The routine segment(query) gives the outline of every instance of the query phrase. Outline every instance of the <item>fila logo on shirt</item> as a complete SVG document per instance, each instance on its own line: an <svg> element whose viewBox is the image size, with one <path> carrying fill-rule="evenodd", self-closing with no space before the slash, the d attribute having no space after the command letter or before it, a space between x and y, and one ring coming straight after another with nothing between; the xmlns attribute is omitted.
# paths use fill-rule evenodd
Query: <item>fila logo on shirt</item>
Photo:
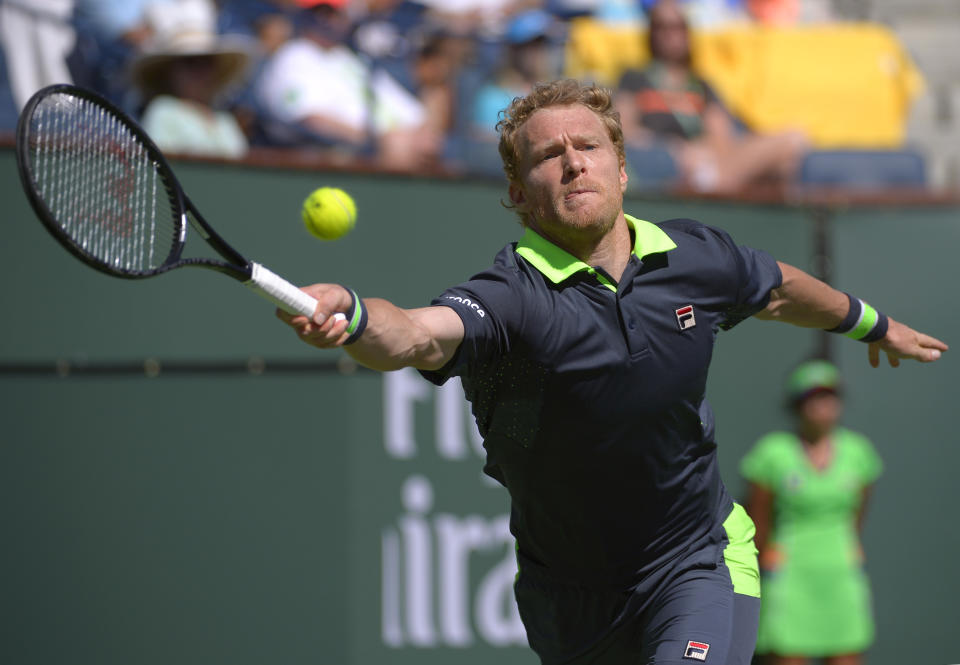
<svg viewBox="0 0 960 665"><path fill-rule="evenodd" d="M694 311L692 305L686 305L675 310L675 312L680 330L685 330L694 327L696 323Z"/></svg>
<svg viewBox="0 0 960 665"><path fill-rule="evenodd" d="M684 658L706 661L710 645L706 643L694 641L688 641L684 655Z"/></svg>

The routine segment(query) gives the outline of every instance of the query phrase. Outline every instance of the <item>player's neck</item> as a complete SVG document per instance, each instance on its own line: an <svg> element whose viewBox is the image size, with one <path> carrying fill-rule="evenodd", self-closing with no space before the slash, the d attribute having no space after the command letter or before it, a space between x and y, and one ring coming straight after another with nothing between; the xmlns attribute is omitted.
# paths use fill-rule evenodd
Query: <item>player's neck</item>
<svg viewBox="0 0 960 665"><path fill-rule="evenodd" d="M630 229L625 219L621 213L612 228L590 249L589 254L583 260L591 266L601 268L615 280L619 283L630 257L632 246Z"/></svg>

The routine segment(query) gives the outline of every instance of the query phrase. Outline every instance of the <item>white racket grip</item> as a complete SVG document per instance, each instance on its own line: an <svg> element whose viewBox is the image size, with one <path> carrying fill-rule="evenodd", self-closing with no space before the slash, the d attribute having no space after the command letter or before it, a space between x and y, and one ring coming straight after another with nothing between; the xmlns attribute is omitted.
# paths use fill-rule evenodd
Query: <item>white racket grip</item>
<svg viewBox="0 0 960 665"><path fill-rule="evenodd" d="M244 283L252 290L291 314L301 314L312 318L318 301L294 285L256 262L250 262L251 278Z"/></svg>

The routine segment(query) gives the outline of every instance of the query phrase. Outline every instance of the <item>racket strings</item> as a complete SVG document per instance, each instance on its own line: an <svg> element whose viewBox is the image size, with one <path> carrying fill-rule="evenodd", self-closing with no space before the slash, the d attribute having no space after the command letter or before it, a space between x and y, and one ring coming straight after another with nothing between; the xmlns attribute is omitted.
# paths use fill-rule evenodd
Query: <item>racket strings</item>
<svg viewBox="0 0 960 665"><path fill-rule="evenodd" d="M133 273L152 271L163 265L182 239L182 224L171 192L148 151L137 136L111 112L90 101L67 94L54 94L40 101L30 119L31 168L37 192L56 222L78 249L115 270Z"/></svg>

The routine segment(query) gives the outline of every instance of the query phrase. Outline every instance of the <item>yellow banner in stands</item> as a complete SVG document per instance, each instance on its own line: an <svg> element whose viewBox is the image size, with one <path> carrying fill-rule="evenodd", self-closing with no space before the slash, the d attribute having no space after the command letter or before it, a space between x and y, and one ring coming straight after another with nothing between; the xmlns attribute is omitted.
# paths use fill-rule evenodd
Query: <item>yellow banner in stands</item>
<svg viewBox="0 0 960 665"><path fill-rule="evenodd" d="M750 129L761 132L795 128L804 130L818 148L894 148L902 145L911 102L923 90L923 79L894 32L877 24L854 23L776 28L753 25L736 26L721 31L694 33L694 60L698 72L711 83L728 106ZM615 87L624 69L642 66L649 57L645 32L634 28L612 27L590 19L573 20L566 53L566 74Z"/></svg>

